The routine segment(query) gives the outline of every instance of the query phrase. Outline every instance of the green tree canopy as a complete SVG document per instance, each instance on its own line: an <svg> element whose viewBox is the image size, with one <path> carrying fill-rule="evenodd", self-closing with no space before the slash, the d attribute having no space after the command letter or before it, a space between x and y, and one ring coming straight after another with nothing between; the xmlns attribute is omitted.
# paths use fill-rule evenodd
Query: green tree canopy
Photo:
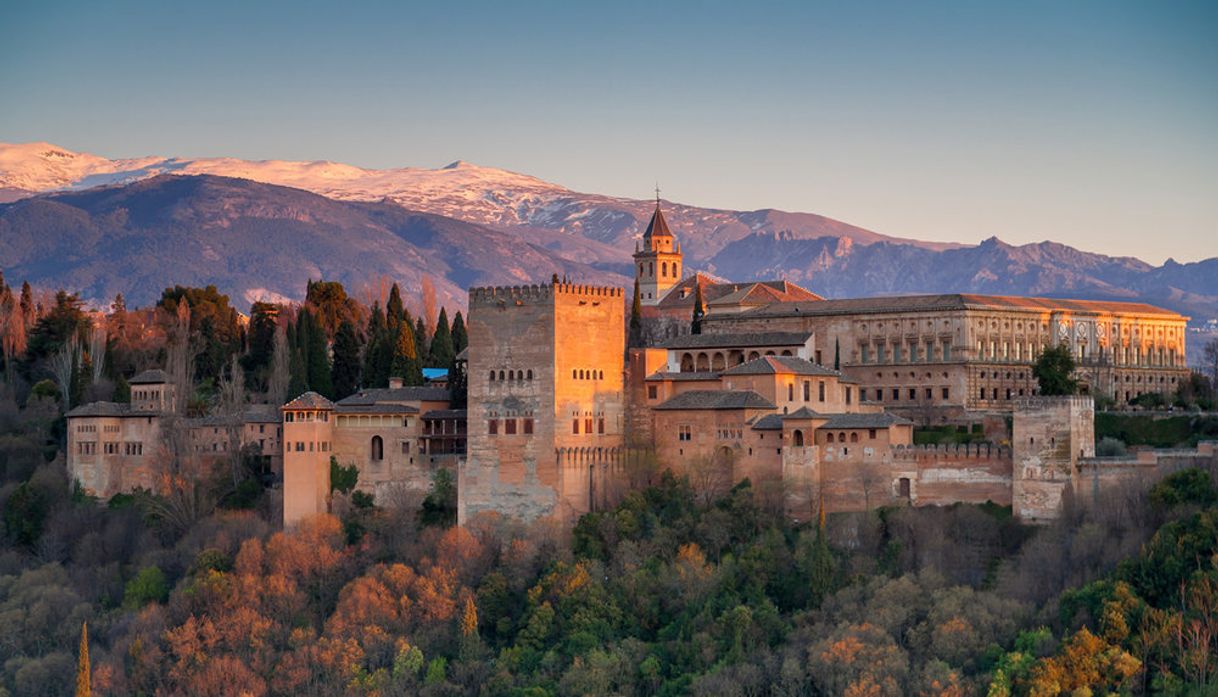
<svg viewBox="0 0 1218 697"><path fill-rule="evenodd" d="M1077 382L1073 376L1075 365L1069 346L1064 344L1046 348L1038 358L1033 368L1033 373L1039 383L1039 394L1049 396L1072 395L1077 392Z"/></svg>

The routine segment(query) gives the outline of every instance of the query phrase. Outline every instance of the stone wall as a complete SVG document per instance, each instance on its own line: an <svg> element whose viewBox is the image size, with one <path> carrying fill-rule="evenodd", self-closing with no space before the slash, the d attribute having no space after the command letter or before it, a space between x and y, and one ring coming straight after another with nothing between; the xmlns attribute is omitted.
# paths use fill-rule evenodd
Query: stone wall
<svg viewBox="0 0 1218 697"><path fill-rule="evenodd" d="M1020 400L1014 413L1012 435L1013 474L1012 497L1013 514L1017 518L1031 523L1056 518L1060 513L1063 494L1074 487L1077 463L1082 459L1094 457L1094 401L1089 397L1039 397Z"/></svg>
<svg viewBox="0 0 1218 697"><path fill-rule="evenodd" d="M1012 461L1010 449L987 443L974 444L909 446L895 448L893 452L893 470L898 482L902 476L910 480L910 501L916 506L993 502L1000 505L1011 505Z"/></svg>
<svg viewBox="0 0 1218 697"><path fill-rule="evenodd" d="M619 289L555 283L535 286L471 289L469 300L469 392L467 457L458 469L458 516L461 523L482 512L496 512L521 521L544 519L571 523L590 507L593 463L581 461L568 466L559 466L557 449L621 447L626 426L623 395L625 336L623 292ZM501 373L514 377L500 380Z"/></svg>

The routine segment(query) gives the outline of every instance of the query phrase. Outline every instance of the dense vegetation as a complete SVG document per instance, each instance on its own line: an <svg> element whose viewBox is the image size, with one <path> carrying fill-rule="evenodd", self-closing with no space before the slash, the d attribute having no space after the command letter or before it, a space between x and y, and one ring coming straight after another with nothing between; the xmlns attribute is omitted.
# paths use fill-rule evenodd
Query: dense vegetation
<svg viewBox="0 0 1218 697"><path fill-rule="evenodd" d="M120 395L131 372L176 360L192 385L186 410L206 413L231 403L270 398L290 381L336 394L395 374L416 376L423 352L448 360L465 339L459 315L447 337L408 316L399 292L365 306L329 284L311 284L305 307L256 306L248 329L232 331L226 298L211 289L170 289L157 310L111 312L104 341L75 299L66 294L23 302L23 292L0 292L0 308L22 325L6 326L4 378L0 391L0 695L68 695L80 684L99 695L899 695L1034 695L1123 691L1180 694L1214 689L1218 644L1218 500L1213 471L1183 470L1148 489L1134 484L1110 491L1098 507L1068 506L1061 521L1039 529L1023 527L1002 507L888 508L793 527L744 481L717 501L697 495L686 481L661 472L611 510L588 514L571 531L515 526L489 516L455 527L453 479L441 471L428 495L377 501L357 490L358 472L334 460L333 511L285 534L274 526L274 490L208 481L95 501L72 486L63 463L64 409L70 401Z"/></svg>

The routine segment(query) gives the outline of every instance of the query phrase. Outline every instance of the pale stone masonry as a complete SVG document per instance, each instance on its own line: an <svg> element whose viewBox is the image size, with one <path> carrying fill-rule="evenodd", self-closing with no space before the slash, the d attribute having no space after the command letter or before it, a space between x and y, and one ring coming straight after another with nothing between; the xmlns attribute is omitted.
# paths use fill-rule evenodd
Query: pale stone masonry
<svg viewBox="0 0 1218 697"><path fill-rule="evenodd" d="M493 511L520 520L546 519L568 525L595 506L596 476L603 476L624 439L624 394L625 296L621 289L553 282L545 285L470 289L467 327L469 338L467 455L459 470L459 520L463 522L480 512ZM559 458L559 450L581 456Z"/></svg>

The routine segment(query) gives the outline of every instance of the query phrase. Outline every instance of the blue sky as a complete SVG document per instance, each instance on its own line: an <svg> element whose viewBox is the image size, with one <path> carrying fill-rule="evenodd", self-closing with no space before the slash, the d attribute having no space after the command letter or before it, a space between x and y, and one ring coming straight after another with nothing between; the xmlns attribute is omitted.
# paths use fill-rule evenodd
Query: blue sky
<svg viewBox="0 0 1218 697"><path fill-rule="evenodd" d="M0 141L43 140L112 157L150 154L334 160L370 167L439 166L458 159L525 172L580 190L645 198L658 179L666 198L696 205L744 209L770 207L819 213L891 235L970 242L996 235L1013 244L1052 239L1093 251L1186 261L1218 255L1218 2L650 3L68 2L0 1Z"/></svg>

